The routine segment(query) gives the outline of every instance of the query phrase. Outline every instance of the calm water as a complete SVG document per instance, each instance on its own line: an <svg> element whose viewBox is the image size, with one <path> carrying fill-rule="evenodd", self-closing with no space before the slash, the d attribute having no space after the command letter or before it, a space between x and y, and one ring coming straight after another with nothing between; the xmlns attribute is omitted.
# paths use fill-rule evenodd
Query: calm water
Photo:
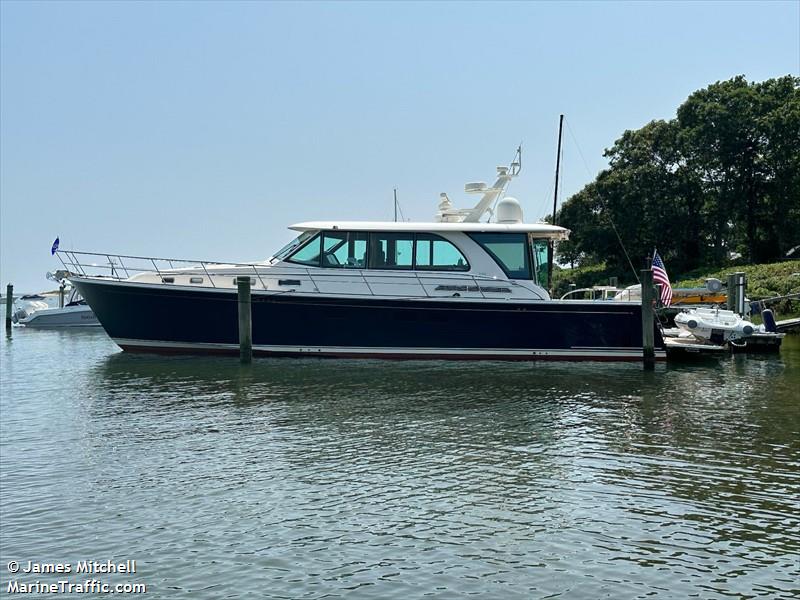
<svg viewBox="0 0 800 600"><path fill-rule="evenodd" d="M15 331L0 344L2 367L0 425L0 595L7 595L8 561L137 560L136 574L95 575L106 583L146 583L148 598L453 598L473 595L480 598L798 597L800 585L800 339L788 338L780 357L727 357L699 365L659 366L655 373L643 373L639 365L257 360L250 368L241 368L235 359L175 358L123 355L102 332ZM15 575L18 581L53 583L65 575Z"/></svg>

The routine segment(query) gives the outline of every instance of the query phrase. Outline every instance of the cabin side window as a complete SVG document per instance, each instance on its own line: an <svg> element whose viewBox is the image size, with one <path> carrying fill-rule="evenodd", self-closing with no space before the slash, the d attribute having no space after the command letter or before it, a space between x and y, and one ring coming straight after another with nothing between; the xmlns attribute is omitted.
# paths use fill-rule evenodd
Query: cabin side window
<svg viewBox="0 0 800 600"><path fill-rule="evenodd" d="M464 254L451 242L435 234L407 232L366 232L333 230L318 233L284 259L288 262L309 266L328 268L383 269L446 271L469 271L470 266Z"/></svg>
<svg viewBox="0 0 800 600"><path fill-rule="evenodd" d="M313 237L304 245L297 250L286 260L290 262L310 266L319 266L320 262L321 246L322 235L318 234Z"/></svg>
<svg viewBox="0 0 800 600"><path fill-rule="evenodd" d="M537 239L531 238L532 249L533 251L535 278L537 284L543 287L547 287L548 269L548 241L543 239Z"/></svg>
<svg viewBox="0 0 800 600"><path fill-rule="evenodd" d="M413 268L414 233L370 233L370 268L377 269L400 269L409 270Z"/></svg>
<svg viewBox="0 0 800 600"><path fill-rule="evenodd" d="M463 254L450 242L434 234L418 233L416 237L415 258L415 268L419 270L464 271L469 271L469 265Z"/></svg>
<svg viewBox="0 0 800 600"><path fill-rule="evenodd" d="M528 247L528 239L526 233L469 233L470 237L480 245L497 263L510 279L531 279L532 275Z"/></svg>
<svg viewBox="0 0 800 600"><path fill-rule="evenodd" d="M366 267L368 235L363 232L352 232L330 231L323 234L321 266L332 268L355 268L362 269Z"/></svg>

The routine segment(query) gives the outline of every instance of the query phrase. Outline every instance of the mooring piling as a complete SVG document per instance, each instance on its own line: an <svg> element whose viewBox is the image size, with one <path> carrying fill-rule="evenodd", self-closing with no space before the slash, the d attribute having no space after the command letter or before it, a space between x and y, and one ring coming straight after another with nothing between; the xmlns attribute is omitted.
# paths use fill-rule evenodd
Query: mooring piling
<svg viewBox="0 0 800 600"><path fill-rule="evenodd" d="M12 326L13 297L13 284L9 283L6 290L6 311L5 324L6 330L11 330Z"/></svg>
<svg viewBox="0 0 800 600"><path fill-rule="evenodd" d="M727 299L726 306L727 310L733 311L740 315L745 315L745 309L746 274L742 272L728 273L727 280Z"/></svg>
<svg viewBox="0 0 800 600"><path fill-rule="evenodd" d="M240 362L243 364L248 364L252 362L252 323L251 300L251 280L249 276L237 276L238 300L238 321L240 356Z"/></svg>
<svg viewBox="0 0 800 600"><path fill-rule="evenodd" d="M735 311L741 316L745 316L745 301L746 279L746 273L742 272L735 273L736 281L736 296Z"/></svg>
<svg viewBox="0 0 800 600"><path fill-rule="evenodd" d="M654 332L654 318L653 303L655 298L655 294L652 269L644 269L640 271L641 277L641 304L642 326L642 337L643 359L644 368L648 370L653 369L655 365Z"/></svg>
<svg viewBox="0 0 800 600"><path fill-rule="evenodd" d="M733 311L735 304L735 297L736 279L734 273L729 273L727 276L727 281L726 286L727 292L726 309Z"/></svg>

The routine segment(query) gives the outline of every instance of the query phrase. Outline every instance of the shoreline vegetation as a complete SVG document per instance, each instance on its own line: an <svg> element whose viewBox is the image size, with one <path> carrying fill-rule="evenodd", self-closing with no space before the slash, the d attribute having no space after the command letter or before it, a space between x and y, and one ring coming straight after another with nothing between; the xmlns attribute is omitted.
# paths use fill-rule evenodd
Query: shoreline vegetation
<svg viewBox="0 0 800 600"><path fill-rule="evenodd" d="M635 283L630 261L638 271L656 247L675 287L698 287L708 276L724 280L727 273L742 271L747 274L747 296L754 300L800 292L800 219L800 78L789 75L760 82L748 82L743 75L712 84L689 95L672 120L654 120L638 130L625 131L604 154L610 164L594 180L564 202L557 214L557 223L573 231L569 240L557 244L557 263L569 267L554 269L553 296L560 297L573 282L578 288L607 283L611 277L617 277L621 286ZM799 302L795 303L777 308L800 311Z"/></svg>
<svg viewBox="0 0 800 600"><path fill-rule="evenodd" d="M746 295L749 301L754 301L800 293L800 260L787 260L778 262L758 264L743 264L733 263L724 267L703 267L675 276L670 275L673 288L686 288L703 287L707 278L715 278L725 283L729 273L744 272L746 276ZM559 297L568 291L571 283L579 288L607 284L610 278L617 276L617 269L603 263L574 269L562 268L554 270L554 297ZM800 316L800 299L784 299L769 303L768 307L774 310L778 318L791 318ZM623 277L619 277L618 287L622 288L636 283L630 270Z"/></svg>

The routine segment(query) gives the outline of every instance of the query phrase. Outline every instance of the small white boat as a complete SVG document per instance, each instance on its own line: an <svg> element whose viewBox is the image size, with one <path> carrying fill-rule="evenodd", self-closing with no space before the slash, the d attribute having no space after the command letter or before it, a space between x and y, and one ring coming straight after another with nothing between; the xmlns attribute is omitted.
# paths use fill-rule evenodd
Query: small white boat
<svg viewBox="0 0 800 600"><path fill-rule="evenodd" d="M753 324L743 319L733 311L716 308L695 308L677 314L674 319L676 326L680 329L691 334L699 340L703 340L718 344L731 341L736 341L753 335L757 330Z"/></svg>
<svg viewBox="0 0 800 600"><path fill-rule="evenodd" d="M100 323L91 308L82 297L74 286L70 291L66 301L63 307L51 307L43 300L31 300L25 297L20 298L16 303L17 307L12 316L12 321L17 324L35 328L56 327L99 327Z"/></svg>

